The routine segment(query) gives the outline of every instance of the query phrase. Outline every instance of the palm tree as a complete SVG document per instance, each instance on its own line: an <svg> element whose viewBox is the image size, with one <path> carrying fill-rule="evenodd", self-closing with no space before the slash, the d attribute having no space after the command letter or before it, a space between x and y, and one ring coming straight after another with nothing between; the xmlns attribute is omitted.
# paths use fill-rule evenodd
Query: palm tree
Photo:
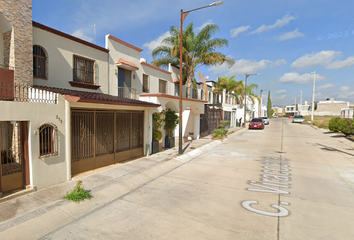
<svg viewBox="0 0 354 240"><path fill-rule="evenodd" d="M237 82L241 87L236 89L233 93L233 94L235 97L238 104L243 104L245 99L244 92L245 94L245 86L243 81L242 80L238 82ZM246 86L246 93L251 101L253 105L255 101L255 99L259 99L259 96L253 93L253 89L254 90L258 88L258 85L256 84L251 84Z"/></svg>
<svg viewBox="0 0 354 240"><path fill-rule="evenodd" d="M226 94L226 102L228 101L228 97L229 93L233 92L239 89L243 89L242 81L237 82L235 79L237 77L234 75L229 78L227 77L220 77L216 83L216 87L214 91L215 92L222 92L225 88Z"/></svg>
<svg viewBox="0 0 354 240"><path fill-rule="evenodd" d="M228 45L229 41L225 39L217 38L211 39L212 35L216 33L220 28L214 24L207 24L198 34L194 34L193 23L192 21L183 32L183 52L182 56L183 66L183 76L179 77L188 83L188 89L191 88L192 81L194 78L196 70L203 65L210 66L220 65L226 62L232 67L234 60L221 53L216 51L217 48L223 48ZM170 29L170 36L165 38L162 42L162 45L154 49L152 53L153 60L152 64L159 67L161 66L166 67L171 63L179 67L180 49L180 28L176 26L172 26ZM190 97L190 92L188 92L188 97Z"/></svg>

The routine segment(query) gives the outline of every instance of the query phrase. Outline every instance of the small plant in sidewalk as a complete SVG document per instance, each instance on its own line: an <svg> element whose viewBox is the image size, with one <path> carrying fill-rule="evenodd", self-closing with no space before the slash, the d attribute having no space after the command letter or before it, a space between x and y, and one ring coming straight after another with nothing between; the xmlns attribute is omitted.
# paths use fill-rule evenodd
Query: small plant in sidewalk
<svg viewBox="0 0 354 240"><path fill-rule="evenodd" d="M228 130L226 128L226 123L227 125L228 121L221 121L221 123L218 127L218 128L214 130L213 134L212 132L213 139L221 139L221 140L225 138L226 136L227 138Z"/></svg>
<svg viewBox="0 0 354 240"><path fill-rule="evenodd" d="M90 195L89 191L85 190L82 186L82 181L78 180L75 187L70 193L68 193L62 198L72 201L77 202L77 203L85 200L86 199L91 199L91 195Z"/></svg>

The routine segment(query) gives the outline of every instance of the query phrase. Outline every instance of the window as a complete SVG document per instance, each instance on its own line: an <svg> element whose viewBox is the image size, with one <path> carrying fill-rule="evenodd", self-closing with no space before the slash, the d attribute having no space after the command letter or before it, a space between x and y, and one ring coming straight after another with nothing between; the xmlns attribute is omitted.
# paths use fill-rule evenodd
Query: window
<svg viewBox="0 0 354 240"><path fill-rule="evenodd" d="M48 123L40 126L39 131L39 143L40 157L58 155L58 133L57 128L54 124Z"/></svg>
<svg viewBox="0 0 354 240"><path fill-rule="evenodd" d="M165 93L166 95L167 91L167 82L163 80L159 79L159 93Z"/></svg>
<svg viewBox="0 0 354 240"><path fill-rule="evenodd" d="M146 93L149 93L149 76L144 74L143 75L143 87L142 91Z"/></svg>
<svg viewBox="0 0 354 240"><path fill-rule="evenodd" d="M74 82L79 82L83 83L94 84L94 61L89 59L83 58L78 56L74 56L74 61L73 78Z"/></svg>
<svg viewBox="0 0 354 240"><path fill-rule="evenodd" d="M41 78L46 79L46 69L47 59L45 51L43 48L37 45L34 45L33 48L33 77L37 78Z"/></svg>

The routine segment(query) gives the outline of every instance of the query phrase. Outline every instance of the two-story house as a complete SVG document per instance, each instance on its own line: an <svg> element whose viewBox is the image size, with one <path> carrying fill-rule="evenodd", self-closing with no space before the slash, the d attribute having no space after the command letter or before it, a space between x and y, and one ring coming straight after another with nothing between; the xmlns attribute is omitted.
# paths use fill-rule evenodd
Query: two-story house
<svg viewBox="0 0 354 240"><path fill-rule="evenodd" d="M106 36L105 48L96 45L33 21L31 0L24 4L14 0L5 2L0 7L0 29L2 36L0 43L0 130L1 173L0 178L0 195L21 188L42 188L69 180L76 174L145 155L151 150L152 132L152 114L170 108L179 114L179 69L171 66L166 70L153 66L140 57L141 49L111 35ZM193 99L183 98L183 138L187 138L192 133L194 138L199 138L200 114L204 113L204 101L194 95ZM178 139L178 129L174 134ZM188 90L183 85L183 92Z"/></svg>

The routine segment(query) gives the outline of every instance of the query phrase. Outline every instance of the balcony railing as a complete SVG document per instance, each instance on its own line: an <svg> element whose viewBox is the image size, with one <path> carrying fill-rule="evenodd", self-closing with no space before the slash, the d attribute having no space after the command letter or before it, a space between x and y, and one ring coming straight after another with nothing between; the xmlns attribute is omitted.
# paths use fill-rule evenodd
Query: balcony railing
<svg viewBox="0 0 354 240"><path fill-rule="evenodd" d="M25 84L9 83L0 83L0 100L9 101L23 102L38 103L53 104L57 104L58 102L58 94L49 91L37 89Z"/></svg>
<svg viewBox="0 0 354 240"><path fill-rule="evenodd" d="M116 88L118 89L118 97L126 98L131 99L137 100L137 90L133 88L121 87Z"/></svg>

